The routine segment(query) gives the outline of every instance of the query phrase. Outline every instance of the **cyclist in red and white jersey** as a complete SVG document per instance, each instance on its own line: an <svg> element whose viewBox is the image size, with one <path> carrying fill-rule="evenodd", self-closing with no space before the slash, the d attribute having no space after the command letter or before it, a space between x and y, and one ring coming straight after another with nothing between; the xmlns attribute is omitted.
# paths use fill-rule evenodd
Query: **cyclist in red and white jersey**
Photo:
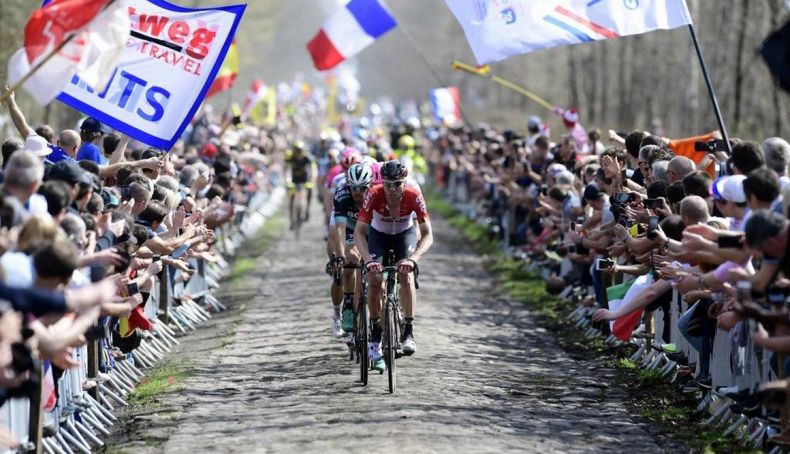
<svg viewBox="0 0 790 454"><path fill-rule="evenodd" d="M401 340L401 349L405 355L412 355L416 350L413 332L413 322L416 304L413 274L410 273L432 244L433 240L427 207L420 191L405 184L409 172L400 160L385 162L380 171L383 183L368 190L358 216L354 237L355 244L368 269L369 289L368 302L372 326L369 355L375 369L384 368L381 350L381 330L379 319L381 310L382 274L382 261L389 250L394 250L396 263L400 272L400 299L403 309L405 324ZM419 228L420 236L419 242L416 236L415 220Z"/></svg>

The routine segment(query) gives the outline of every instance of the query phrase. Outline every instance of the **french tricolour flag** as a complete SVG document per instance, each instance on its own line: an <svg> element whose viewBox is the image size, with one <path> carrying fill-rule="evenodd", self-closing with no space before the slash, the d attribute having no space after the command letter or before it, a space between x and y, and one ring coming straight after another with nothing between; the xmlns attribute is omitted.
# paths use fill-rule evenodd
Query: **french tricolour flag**
<svg viewBox="0 0 790 454"><path fill-rule="evenodd" d="M381 1L377 0L351 0L345 7L334 14L327 20L314 38L307 44L307 48L317 69L322 71L330 69L356 54L365 48L397 25L396 21Z"/></svg>
<svg viewBox="0 0 790 454"><path fill-rule="evenodd" d="M459 91L457 87L441 88L430 90L430 97L433 109L434 118L448 126L455 126L461 121L460 96Z"/></svg>

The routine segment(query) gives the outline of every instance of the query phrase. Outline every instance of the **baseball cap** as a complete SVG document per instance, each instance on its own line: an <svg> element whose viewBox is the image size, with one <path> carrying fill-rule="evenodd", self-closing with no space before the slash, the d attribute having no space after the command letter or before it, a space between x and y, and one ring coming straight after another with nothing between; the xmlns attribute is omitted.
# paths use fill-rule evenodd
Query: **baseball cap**
<svg viewBox="0 0 790 454"><path fill-rule="evenodd" d="M48 180L58 180L63 181L71 185L79 183L83 183L89 185L93 185L93 180L76 162L64 160L56 163L51 167L48 176Z"/></svg>
<svg viewBox="0 0 790 454"><path fill-rule="evenodd" d="M602 197L602 194L595 183L591 183L586 186L584 190L583 197L586 200L596 200Z"/></svg>
<svg viewBox="0 0 790 454"><path fill-rule="evenodd" d="M579 116L577 111L575 108L571 108L564 111L562 115L562 119L564 124L568 127L572 127L579 122Z"/></svg>
<svg viewBox="0 0 790 454"><path fill-rule="evenodd" d="M119 197L114 193L110 190L106 188L103 188L100 194L103 200L105 208L114 208L120 205Z"/></svg>
<svg viewBox="0 0 790 454"><path fill-rule="evenodd" d="M213 159L216 154L218 153L218 149L216 145L210 142L205 144L204 145L201 150L201 155L202 155L209 159Z"/></svg>
<svg viewBox="0 0 790 454"><path fill-rule="evenodd" d="M24 145L24 149L40 157L48 156L52 151L49 144L46 139L38 135L30 134L25 140Z"/></svg>
<svg viewBox="0 0 790 454"><path fill-rule="evenodd" d="M528 129L538 129L542 126L542 122L539 116L532 116L528 118L528 120L527 125Z"/></svg>
<svg viewBox="0 0 790 454"><path fill-rule="evenodd" d="M722 177L714 181L710 191L712 196L717 199L724 200L735 203L746 203L746 197L743 188L743 182L747 177L744 175L732 175Z"/></svg>
<svg viewBox="0 0 790 454"><path fill-rule="evenodd" d="M80 126L80 129L95 132L102 132L102 124L96 119L92 117L87 117Z"/></svg>

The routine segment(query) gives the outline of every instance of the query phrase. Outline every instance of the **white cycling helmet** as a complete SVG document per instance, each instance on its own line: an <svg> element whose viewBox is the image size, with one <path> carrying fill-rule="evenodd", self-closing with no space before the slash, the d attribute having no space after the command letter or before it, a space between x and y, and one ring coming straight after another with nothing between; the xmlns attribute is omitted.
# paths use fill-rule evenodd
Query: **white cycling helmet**
<svg viewBox="0 0 790 454"><path fill-rule="evenodd" d="M370 165L363 163L357 163L350 167L347 172L347 181L350 186L370 186L373 182L373 173Z"/></svg>

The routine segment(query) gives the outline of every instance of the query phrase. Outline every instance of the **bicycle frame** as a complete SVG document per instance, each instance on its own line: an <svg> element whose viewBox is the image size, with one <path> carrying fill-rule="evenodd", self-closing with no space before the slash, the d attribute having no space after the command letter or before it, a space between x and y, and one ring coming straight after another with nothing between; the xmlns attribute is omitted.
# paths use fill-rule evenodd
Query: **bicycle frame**
<svg viewBox="0 0 790 454"><path fill-rule="evenodd" d="M396 371L395 360L401 356L399 351L400 347L399 342L401 330L400 313L399 288L398 268L392 264L394 261L394 251L389 251L387 263L391 265L383 267L383 271L386 283L385 288L383 312L384 312L384 324L382 332L382 344L384 348L384 357L387 364L388 376L389 392L394 393L396 389Z"/></svg>

